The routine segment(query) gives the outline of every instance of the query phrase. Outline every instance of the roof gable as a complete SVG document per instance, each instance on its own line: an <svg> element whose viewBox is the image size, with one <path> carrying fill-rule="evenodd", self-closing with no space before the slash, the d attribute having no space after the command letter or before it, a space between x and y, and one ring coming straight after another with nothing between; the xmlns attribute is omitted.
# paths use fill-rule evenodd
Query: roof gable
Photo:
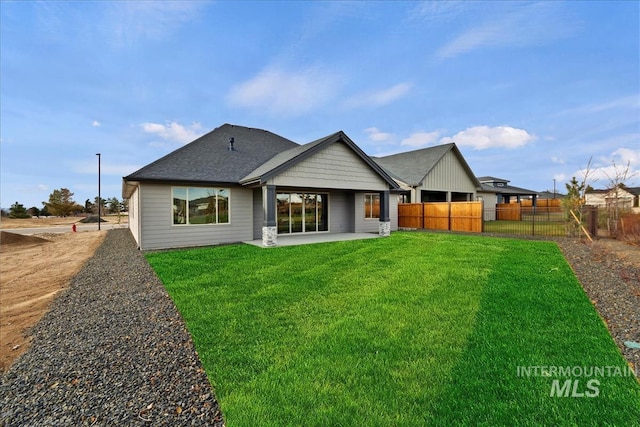
<svg viewBox="0 0 640 427"><path fill-rule="evenodd" d="M204 182L237 183L246 175L277 154L295 147L300 147L297 143L267 131L263 130L228 124L224 124L190 143L174 151L125 177L125 181L147 181ZM234 150L230 151L228 147L230 138L234 138Z"/></svg>
<svg viewBox="0 0 640 427"><path fill-rule="evenodd" d="M261 184L265 182L270 178L279 174L326 148L330 145L338 142L342 142L348 147L362 160L388 183L391 188L396 189L400 187L390 175L368 156L342 131L330 135L300 146L292 148L288 150L278 154L243 178L240 182L245 185L257 183Z"/></svg>
<svg viewBox="0 0 640 427"><path fill-rule="evenodd" d="M394 177L412 187L418 186L422 184L427 176L449 151L453 152L473 183L479 188L480 184L454 142L426 148L382 157L374 157L375 162L381 166Z"/></svg>

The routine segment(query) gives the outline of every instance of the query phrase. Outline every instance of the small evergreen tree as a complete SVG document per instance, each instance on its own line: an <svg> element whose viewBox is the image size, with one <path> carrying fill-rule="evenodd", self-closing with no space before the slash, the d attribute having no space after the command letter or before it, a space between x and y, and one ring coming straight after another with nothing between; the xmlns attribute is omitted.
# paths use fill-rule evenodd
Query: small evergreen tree
<svg viewBox="0 0 640 427"><path fill-rule="evenodd" d="M9 218L30 218L30 216L25 207L21 204L16 201L11 207L9 210Z"/></svg>

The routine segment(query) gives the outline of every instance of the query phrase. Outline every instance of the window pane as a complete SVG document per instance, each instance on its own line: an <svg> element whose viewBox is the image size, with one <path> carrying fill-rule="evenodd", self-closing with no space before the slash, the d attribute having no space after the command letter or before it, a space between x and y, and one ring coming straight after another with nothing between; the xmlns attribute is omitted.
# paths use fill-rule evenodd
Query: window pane
<svg viewBox="0 0 640 427"><path fill-rule="evenodd" d="M187 192L186 188L173 188L173 224L187 224Z"/></svg>
<svg viewBox="0 0 640 427"><path fill-rule="evenodd" d="M317 231L316 216L316 194L305 194L304 203L305 217L304 228L304 232Z"/></svg>
<svg viewBox="0 0 640 427"><path fill-rule="evenodd" d="M317 213L318 217L317 221L318 225L318 231L328 231L328 211L327 194L317 194Z"/></svg>
<svg viewBox="0 0 640 427"><path fill-rule="evenodd" d="M290 233L290 211L289 194L285 193L278 193L277 196L277 216L278 234L285 234Z"/></svg>
<svg viewBox="0 0 640 427"><path fill-rule="evenodd" d="M380 208L380 194L369 193L365 195L365 218L379 218Z"/></svg>
<svg viewBox="0 0 640 427"><path fill-rule="evenodd" d="M188 189L189 211L189 224L206 224L215 222L216 203L214 190L210 188L205 188L191 187Z"/></svg>
<svg viewBox="0 0 640 427"><path fill-rule="evenodd" d="M229 194L231 192L227 189L217 189L217 214L218 218L217 223L229 223Z"/></svg>
<svg viewBox="0 0 640 427"><path fill-rule="evenodd" d="M303 211L302 194L293 193L290 198L291 208L291 233L302 232L303 230L302 224L303 220Z"/></svg>

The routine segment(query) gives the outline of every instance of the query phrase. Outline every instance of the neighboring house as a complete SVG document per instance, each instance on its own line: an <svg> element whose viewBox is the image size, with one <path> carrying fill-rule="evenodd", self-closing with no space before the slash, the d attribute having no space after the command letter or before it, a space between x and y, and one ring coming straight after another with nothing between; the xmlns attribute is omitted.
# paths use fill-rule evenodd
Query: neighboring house
<svg viewBox="0 0 640 427"><path fill-rule="evenodd" d="M633 187L621 188L622 187L616 189L592 190L585 193L585 204L596 206L600 208L609 208L617 205L617 208L627 210L638 206L638 197L640 193L640 187Z"/></svg>
<svg viewBox="0 0 640 427"><path fill-rule="evenodd" d="M477 177L481 184L481 190L478 191L478 197L482 199L485 203L485 206L495 206L496 204L507 203L514 201L519 202L522 198L533 199L534 206L538 193L534 191L509 185L509 180L489 176Z"/></svg>
<svg viewBox="0 0 640 427"><path fill-rule="evenodd" d="M405 203L456 201L471 201L476 200L476 192L480 187L480 183L476 178L455 143L451 143L382 157L372 158L381 166L397 181L404 192L400 200Z"/></svg>
<svg viewBox="0 0 640 427"><path fill-rule="evenodd" d="M396 182L341 131L302 146L265 130L225 124L205 135L123 178L123 197L129 201L129 227L140 249L153 249L201 246L261 239L266 247L277 244L277 236L307 233L334 233L375 232L386 235L397 228L397 201L389 195L400 187Z"/></svg>
<svg viewBox="0 0 640 427"><path fill-rule="evenodd" d="M557 192L545 191L541 192L537 192L537 198L540 199L562 199L566 196L565 195Z"/></svg>
<svg viewBox="0 0 640 427"><path fill-rule="evenodd" d="M477 177L481 184L481 189L477 193L478 199L484 201L484 212L483 219L486 221L496 220L496 205L513 201L519 202L523 198L532 199L532 203L535 204L538 193L534 191L509 185L509 180L489 176Z"/></svg>

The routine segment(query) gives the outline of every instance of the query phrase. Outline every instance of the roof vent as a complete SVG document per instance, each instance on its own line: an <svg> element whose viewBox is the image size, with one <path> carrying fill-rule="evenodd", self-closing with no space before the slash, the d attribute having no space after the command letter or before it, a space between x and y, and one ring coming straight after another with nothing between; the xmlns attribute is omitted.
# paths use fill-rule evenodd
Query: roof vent
<svg viewBox="0 0 640 427"><path fill-rule="evenodd" d="M230 137L228 141L228 151L235 151L234 144L234 137Z"/></svg>

